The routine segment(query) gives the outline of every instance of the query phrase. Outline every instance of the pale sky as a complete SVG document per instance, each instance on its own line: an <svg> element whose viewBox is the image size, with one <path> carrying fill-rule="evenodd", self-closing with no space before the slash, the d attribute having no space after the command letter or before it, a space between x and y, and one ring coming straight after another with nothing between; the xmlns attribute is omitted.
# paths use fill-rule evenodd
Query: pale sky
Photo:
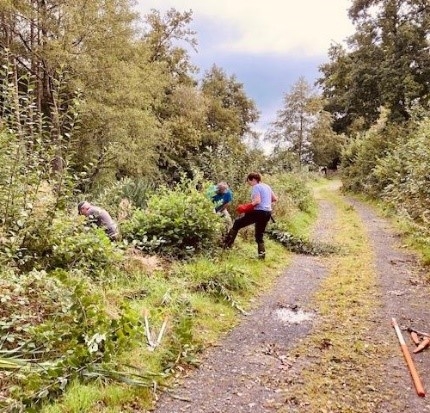
<svg viewBox="0 0 430 413"><path fill-rule="evenodd" d="M261 113L260 121L256 129L265 130L268 124L276 119L276 111L282 108L282 98L302 75L312 84L320 75L318 68L321 64L328 62L327 52L331 43L344 43L345 39L354 32L354 28L346 13L353 0L137 0L137 9L141 15L149 13L151 9L157 9L162 13L171 8L181 12L192 10L193 20L189 27L195 31L198 42L198 53L190 53L190 59L200 70L202 74L214 64L223 69L228 76L235 75L238 81L243 84L247 95L254 100Z"/></svg>

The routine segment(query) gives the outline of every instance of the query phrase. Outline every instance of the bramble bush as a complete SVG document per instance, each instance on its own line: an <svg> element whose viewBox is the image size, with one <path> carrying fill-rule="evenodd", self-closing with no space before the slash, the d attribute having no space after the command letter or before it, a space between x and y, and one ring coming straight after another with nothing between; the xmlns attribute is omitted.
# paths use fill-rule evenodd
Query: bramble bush
<svg viewBox="0 0 430 413"><path fill-rule="evenodd" d="M194 182L183 180L175 188L160 187L156 193L150 197L146 209L136 209L131 218L122 224L121 231L124 239L143 251L161 254L167 256L179 258L185 258L199 252L212 250L219 244L223 223L220 217L214 213L212 202L202 193L196 190Z"/></svg>
<svg viewBox="0 0 430 413"><path fill-rule="evenodd" d="M386 184L381 192L382 197L398 210L405 210L409 216L418 221L425 222L429 220L430 178L430 119L427 119L421 122L418 129L412 133L392 151L385 158L381 159L375 171L375 175L381 180L385 180Z"/></svg>

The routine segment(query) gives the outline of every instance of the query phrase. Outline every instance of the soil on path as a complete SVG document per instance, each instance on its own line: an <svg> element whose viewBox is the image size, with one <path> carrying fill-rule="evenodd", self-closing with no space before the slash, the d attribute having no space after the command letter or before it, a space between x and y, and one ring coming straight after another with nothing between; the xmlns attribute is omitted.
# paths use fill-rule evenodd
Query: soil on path
<svg viewBox="0 0 430 413"><path fill-rule="evenodd" d="M239 413L243 412L264 413L288 410L281 390L297 378L297 370L291 377L289 369L295 362L294 346L310 333L318 320L318 309L310 307L310 298L317 290L327 273L323 260L312 256L296 255L271 291L260 298L251 314L244 316L239 325L230 332L218 346L210 349L205 354L200 367L192 371L170 392L161 394L153 413ZM393 316L401 327L412 326L419 330L430 331L430 318L428 305L429 289L424 283L424 278L413 256L400 250L398 245L399 239L384 219L380 218L368 207L354 200L347 201L357 211L367 231L369 240L374 249L375 265L379 283L378 299L381 303L380 310L374 317L374 340L382 346L391 346L392 357L382 361L383 366L378 366L381 387L375 390L386 395L376 412L387 413L430 412L430 404L427 398L418 398L401 352L398 340L390 323ZM337 211L330 201L320 201L320 214L313 236L319 240L329 241L335 235L330 232ZM412 356L423 383L430 390L430 349ZM412 348L407 332L402 332L411 352ZM301 360L300 364L305 365L306 361Z"/></svg>

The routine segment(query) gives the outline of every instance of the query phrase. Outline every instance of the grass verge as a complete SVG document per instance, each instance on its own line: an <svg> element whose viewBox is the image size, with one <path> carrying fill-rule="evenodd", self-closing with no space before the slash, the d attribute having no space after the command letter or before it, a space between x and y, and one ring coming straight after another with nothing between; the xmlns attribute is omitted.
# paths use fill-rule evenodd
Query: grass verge
<svg viewBox="0 0 430 413"><path fill-rule="evenodd" d="M154 349L147 345L147 333L142 332L142 343L131 348L127 353L118 355L117 363L126 368L127 373L134 372L140 380L145 381L145 386L133 386L126 383L112 382L104 378L86 383L74 382L57 402L42 406L41 413L88 413L138 411L151 408L159 386L167 387L187 369L199 364L199 356L204 349L216 344L240 319L241 314L251 308L255 299L270 287L289 262L290 253L277 243L267 239L267 256L264 262L256 259L256 246L254 240L247 240L240 235L232 251L221 252L220 257L204 257L185 263L177 263L151 273L139 272L127 279L120 278L104 286L105 299L114 309L122 296L126 296L132 307L147 316L148 328L155 342L166 319L167 327L159 344Z"/></svg>

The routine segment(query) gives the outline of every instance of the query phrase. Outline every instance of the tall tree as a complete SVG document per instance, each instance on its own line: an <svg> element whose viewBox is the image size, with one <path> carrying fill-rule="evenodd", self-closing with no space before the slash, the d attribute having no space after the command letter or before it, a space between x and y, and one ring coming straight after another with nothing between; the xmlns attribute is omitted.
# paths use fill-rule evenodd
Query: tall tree
<svg viewBox="0 0 430 413"><path fill-rule="evenodd" d="M197 88L197 82L194 77L198 68L192 64L189 55L189 49L195 50L197 46L196 33L188 27L192 19L192 11L179 12L172 8L163 15L157 10L153 10L145 18L147 30L142 40L150 52L149 63L154 64L161 68L167 81L153 110L160 123L160 133L157 146L158 152L157 166L167 182L173 180L183 172L190 174L195 165L196 158L206 115L205 108L205 100Z"/></svg>
<svg viewBox="0 0 430 413"><path fill-rule="evenodd" d="M341 155L342 149L346 141L345 135L334 132L332 128L332 117L330 113L325 111L320 111L317 120L311 129L309 138L310 144L309 148L312 155L312 162L319 166L325 166L331 169L337 169L337 168L341 161Z"/></svg>
<svg viewBox="0 0 430 413"><path fill-rule="evenodd" d="M136 29L137 17L130 8L133 2L126 0L109 0L97 13L93 24L95 32L87 36L82 45L82 53L76 64L76 74L74 86L82 91L83 97L81 108L81 125L75 150L74 161L80 170L90 165L90 183L104 183L112 179L127 176L156 175L157 144L161 136L159 121L153 109L160 104L164 90L169 81L169 77L162 64L151 60L151 49L146 43L139 41Z"/></svg>
<svg viewBox="0 0 430 413"><path fill-rule="evenodd" d="M80 69L80 87L85 91L81 105L81 124L74 149L74 161L81 170L88 165L93 165L90 169L91 181L108 180L125 177L137 177L145 174L155 176L157 172L158 144L162 136L160 121L154 113L154 107L161 105L164 90L170 79L161 67L155 63L149 63L147 59L150 53L145 44L122 42L118 37L116 41L111 42L109 53L102 49L95 48L92 54L87 57Z"/></svg>
<svg viewBox="0 0 430 413"><path fill-rule="evenodd" d="M365 118L363 124L366 129L378 118L380 106L384 106L390 110L392 120L400 122L408 119L411 107L417 104L429 108L430 82L430 55L429 51L430 23L430 5L427 0L354 0L348 13L356 26L356 33L348 39L348 51L336 46L332 46L330 56L331 62L321 67L323 76L319 83L323 86L323 94L328 100L327 110L335 115L336 130L347 131L349 127L360 118Z"/></svg>
<svg viewBox="0 0 430 413"><path fill-rule="evenodd" d="M253 124L258 120L259 114L254 101L246 95L243 84L238 81L235 75L228 76L224 70L215 65L206 72L201 83L201 90L208 103L208 110L201 148L209 158L221 160L225 171L227 159L235 159L234 171L230 171L229 176L243 174L243 165L249 163L248 154L248 148L245 142L247 137L253 134Z"/></svg>
<svg viewBox="0 0 430 413"><path fill-rule="evenodd" d="M57 155L59 159L66 159L65 150L72 159L71 166L80 172L91 163L90 181L128 175L135 176L144 173L155 173L157 151L156 144L160 139L160 124L154 109L162 106L162 97L172 77L166 69L166 63L153 60L153 52L149 44L138 40L137 25L137 15L133 10L134 0L72 0L68 1L48 0L23 0L11 2L0 1L0 17L5 24L0 32L0 45L8 61L8 66L16 69L10 77L18 83L20 79L31 77L35 86L37 108L49 121L50 128L47 132L60 151ZM70 132L70 108L76 101L79 95L80 128ZM21 80L18 89L25 93L31 83Z"/></svg>
<svg viewBox="0 0 430 413"><path fill-rule="evenodd" d="M196 51L197 45L196 32L188 27L192 20L192 11L179 12L172 7L163 15L157 10L153 9L150 13L145 16L145 21L148 28L144 36L144 40L151 50L151 54L149 60L153 62L164 62L175 81L181 83L194 83L193 79L190 75L197 72L197 67L191 64L188 52L186 46Z"/></svg>
<svg viewBox="0 0 430 413"><path fill-rule="evenodd" d="M205 128L205 120L207 116L207 100L197 88L189 85L182 85L178 84L172 91L168 98L169 102L169 117L164 118L162 129L164 133L162 140L158 143L159 153L158 164L164 175L167 181L178 178L180 173L184 172L191 177L194 170L199 169L199 160L202 155L201 152L202 141Z"/></svg>
<svg viewBox="0 0 430 413"><path fill-rule="evenodd" d="M266 140L274 144L276 151L285 150L296 154L297 164L300 168L303 163L309 162L312 158L309 149L309 140L311 131L316 121L318 112L320 108L319 99L317 94L309 83L301 76L297 82L293 85L289 93L284 93L283 104L283 108L277 111L277 119L272 123L270 128L265 137Z"/></svg>
<svg viewBox="0 0 430 413"><path fill-rule="evenodd" d="M91 52L90 44L97 42L97 46L107 50L109 44L118 32L112 25L121 26L124 35L128 37L132 36L132 23L136 16L131 10L131 2L127 0L95 0L91 2L83 0L73 0L66 2L55 0L22 0L11 2L0 2L0 18L4 24L0 36L1 50L9 49L8 59L15 70L17 79L22 75L31 75L37 83L36 89L38 106L38 110L55 121L61 109L57 100L58 84L64 80L64 73L68 72L68 76L74 76L81 57Z"/></svg>
<svg viewBox="0 0 430 413"><path fill-rule="evenodd" d="M204 95L209 97L211 101L211 109L207 121L208 130L232 134L240 138L251 132L252 124L258 120L259 114L254 101L247 96L243 84L238 81L235 75L228 76L222 68L213 65L211 69L205 73L201 85L201 89Z"/></svg>
<svg viewBox="0 0 430 413"><path fill-rule="evenodd" d="M376 62L382 59L381 49L373 44L373 34L362 32L359 41L368 46L348 53L345 48L340 45L332 45L329 51L331 62L321 66L320 70L324 76L319 82L323 87L323 96L325 100L325 109L333 115L333 129L339 133L349 132L359 124L361 128L367 128L378 118L380 107L382 103L380 88L380 75Z"/></svg>

